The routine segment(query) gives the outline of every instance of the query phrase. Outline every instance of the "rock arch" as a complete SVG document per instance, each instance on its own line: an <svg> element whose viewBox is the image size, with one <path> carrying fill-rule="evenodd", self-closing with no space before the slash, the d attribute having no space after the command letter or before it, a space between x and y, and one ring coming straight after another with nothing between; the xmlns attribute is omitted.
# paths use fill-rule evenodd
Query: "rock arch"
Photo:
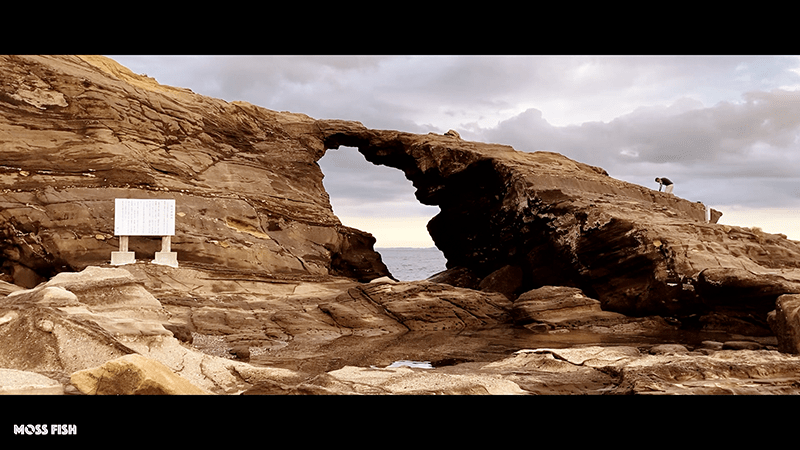
<svg viewBox="0 0 800 450"><path fill-rule="evenodd" d="M798 268L799 245L780 236L770 238L785 250L786 259L752 258L757 242L731 231L737 228L715 225L721 213L712 210L712 222L707 222L705 205L610 177L603 169L574 161L552 152L521 152L503 145L464 141L452 135L420 134L368 129L355 121L317 120L316 125L323 148L334 148L344 145L358 148L368 161L400 169L416 188L416 197L421 203L438 206L441 211L427 226L436 246L445 254L450 274L439 279L465 287L501 290L513 299L518 293L545 285L575 286L602 302L605 308L633 315L659 314L677 315L706 308L713 286L699 274L707 268L747 267L752 272L767 272L776 266ZM774 306L775 292L753 299L762 315Z"/></svg>
<svg viewBox="0 0 800 450"><path fill-rule="evenodd" d="M355 147L368 161L400 169L415 187L418 201L441 209L427 227L435 244L445 254L449 268L442 280L461 286L500 290L511 295L546 284L574 286L602 302L604 308L628 314L680 315L727 308L734 315L763 317L781 293L800 293L800 243L756 230L715 224L720 214L714 210L709 224L703 204L611 178L604 170L549 152L525 152L503 145L465 141L452 132L444 135L368 129L358 122L314 119L303 114L273 111L242 102L227 102L145 80L131 85L134 73L122 78L95 58L21 55L0 57L0 78L11 80L0 98L0 204L0 269L4 281L29 278L31 283L61 271L75 271L106 262L118 245L113 235L113 198L177 197L177 211L184 214L172 244L181 261L216 271L276 277L346 276L365 282L388 274L368 234L342 225L329 206L317 162L329 148ZM156 241L142 251L155 252Z"/></svg>

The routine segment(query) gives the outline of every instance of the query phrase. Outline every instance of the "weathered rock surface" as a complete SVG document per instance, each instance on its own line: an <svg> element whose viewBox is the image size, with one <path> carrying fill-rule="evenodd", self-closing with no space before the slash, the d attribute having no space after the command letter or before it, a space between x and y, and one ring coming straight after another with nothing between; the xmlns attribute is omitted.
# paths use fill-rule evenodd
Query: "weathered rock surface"
<svg viewBox="0 0 800 450"><path fill-rule="evenodd" d="M602 309L630 315L661 315L693 320L701 327L754 326L769 334L766 318L779 294L800 293L800 244L775 234L714 224L720 213L712 210L712 223L705 223L705 205L611 178L605 171L550 152L519 152L508 146L464 141L455 133L427 135L368 129L356 121L315 120L305 115L273 111L240 102L231 103L194 94L190 90L160 85L147 77L136 75L106 58L82 56L6 56L0 62L4 82L0 94L0 144L4 158L0 176L0 225L5 279L29 287L59 272L102 264L117 244L111 221L114 197L176 198L178 207L178 234L172 241L182 263L267 275L339 275L366 281L388 275L368 234L341 226L331 209L317 162L327 149L356 146L369 162L398 168L414 183L418 200L441 209L428 227L435 244L444 252L449 269L462 269L459 279L439 277L458 286L500 292L512 299L524 292L546 285L575 286L601 303ZM158 239L139 238L129 244L143 260L158 250ZM709 313L717 317L696 321Z"/></svg>
<svg viewBox="0 0 800 450"><path fill-rule="evenodd" d="M312 385L319 393L334 394L385 395L389 394L416 395L518 395L527 393L514 382L492 373L445 374L434 371L404 367L394 368L365 368L348 366L328 373L303 386L305 389L313 392Z"/></svg>
<svg viewBox="0 0 800 450"><path fill-rule="evenodd" d="M596 394L623 394L658 395L671 394L694 395L745 394L798 394L797 378L799 358L772 351L724 350L705 355L674 352L651 354L632 347L606 347L590 346L577 348L522 350L510 358L489 364L484 368L514 373L509 379L529 392L546 394L561 390L565 392Z"/></svg>
<svg viewBox="0 0 800 450"><path fill-rule="evenodd" d="M78 371L72 374L70 378L72 383L81 393L91 395L207 395L211 393L195 386L177 375L164 365L154 360L149 359L137 354L131 354L106 362L100 367Z"/></svg>
<svg viewBox="0 0 800 450"><path fill-rule="evenodd" d="M245 394L321 395L344 394L376 395L397 394L432 395L632 395L707 395L798 394L797 375L800 368L800 358L772 351L728 350L701 352L688 350L681 345L657 346L647 349L625 346L595 346L564 348L542 348L521 350L508 357L491 362L475 362L429 368L393 367L363 367L347 366L324 374L294 386L274 384L257 386Z"/></svg>
<svg viewBox="0 0 800 450"><path fill-rule="evenodd" d="M779 350L787 353L800 354L800 295L794 294L786 294L780 296L777 301L775 311L771 312L768 318L770 325L775 332L777 338Z"/></svg>
<svg viewBox="0 0 800 450"><path fill-rule="evenodd" d="M506 146L463 141L451 137L370 130L353 123L319 121L328 148L340 145L357 146L369 161L401 169L415 185L420 202L439 206L441 212L427 225L433 239L448 260L449 273L437 274L436 281L503 292L512 298L526 291L546 285L574 286L601 302L602 309L632 315L659 315L693 319L714 312L733 318L738 327L743 320L769 334L766 318L779 294L798 292L800 244L781 235L766 234L757 230L715 224L720 212L712 211L712 223L705 223L705 205L611 178L602 169L575 162L561 155L547 152L524 153ZM718 320L702 324L709 329L728 326Z"/></svg>
<svg viewBox="0 0 800 450"><path fill-rule="evenodd" d="M134 74L106 58L82 56L1 56L0 65L0 367L62 379L133 354L157 361L199 389L214 393L549 393L702 393L795 392L796 358L772 351L800 352L793 331L798 325L791 294L800 294L800 243L753 229L717 225L718 211L705 223L705 205L611 178L605 171L550 152L524 153L502 145L464 141L455 133L423 135L367 128L355 121L325 120L205 97ZM442 210L427 226L435 243L445 254L448 270L424 282L393 283L370 234L343 226L332 212L317 162L327 149L356 146L368 161L400 169L415 184L417 199ZM177 205L177 235L171 240L181 265L179 269L140 263L120 268L106 267L119 239L113 235L113 198L174 198ZM690 342L664 342L646 355L640 346L587 346L586 338L608 343L625 336L641 338L682 330L734 333L701 348ZM150 260L160 247L159 237L141 237L129 242L140 261ZM433 360L435 369L389 368L393 360ZM550 341L574 348L541 350ZM507 357L512 350L526 349L533 338L538 347Z"/></svg>
<svg viewBox="0 0 800 450"><path fill-rule="evenodd" d="M387 283L363 285L349 289L346 294L337 298L333 304L321 304L320 308L332 318L338 325L355 330L361 329L376 330L376 323L389 321L385 328L396 331L441 331L496 326L508 322L508 313L511 303L501 294L487 293L424 281L406 283Z"/></svg>
<svg viewBox="0 0 800 450"><path fill-rule="evenodd" d="M59 395L64 393L64 388L62 384L55 380L37 373L10 369L4 369L0 368L0 395Z"/></svg>
<svg viewBox="0 0 800 450"><path fill-rule="evenodd" d="M0 296L4 296L9 294L15 291L22 290L23 288L14 284L2 281L0 281Z"/></svg>
<svg viewBox="0 0 800 450"><path fill-rule="evenodd" d="M362 360L369 360L384 347L402 342L410 331L460 331L505 325L509 301L500 294L492 294L428 282L410 283L361 283L345 278L320 279L315 281L245 277L140 263L119 268L90 266L78 273L63 272L33 289L17 291L0 300L0 367L51 375L60 380L79 372L83 374L70 383L81 392L137 392L147 376L137 377L135 382L124 378L104 387L96 385L97 380L113 378L105 364L135 354L158 362L197 388L214 393L229 394L243 392L258 384L296 382ZM397 350L384 352L382 358L396 357L398 351L407 352L411 347L400 345ZM386 337L366 344L347 342L347 338L362 339ZM429 339L416 342L430 350L434 347ZM447 356L452 349L445 348L441 354Z"/></svg>
<svg viewBox="0 0 800 450"><path fill-rule="evenodd" d="M373 249L373 236L342 225L332 212L317 162L325 150L314 137L296 133L295 128L315 127L315 120L301 114L279 113L243 103L231 103L194 94L188 90L159 85L154 80L134 74L107 58L67 56L3 56L0 60L0 222L2 269L8 281L29 288L61 271L75 271L107 261L118 245L113 222L114 198L175 198L178 218L172 245L182 263L214 265L261 274L337 274L367 280L389 274ZM159 238L131 238L129 247L141 259L151 259L160 248Z"/></svg>
<svg viewBox="0 0 800 450"><path fill-rule="evenodd" d="M425 281L398 283L393 282L359 283L345 278L279 280L210 273L194 269L170 268L148 264L125 266L161 303L170 314L168 328L183 336L183 341L207 353L228 358L245 354L249 362L313 373L340 367L349 362L373 358L375 353L394 345L401 347L396 351L409 352L412 344L407 341L430 332L458 333L510 325L509 314L510 303L502 294L488 293ZM388 351L382 357L388 365L396 355ZM422 339L421 344L434 348L432 342ZM449 350L444 350L441 357L446 357ZM369 343L360 342L368 337Z"/></svg>
<svg viewBox="0 0 800 450"><path fill-rule="evenodd" d="M635 340L647 334L647 327L629 327L631 320L618 314L594 322L562 320L541 316L551 327L536 333L510 326L511 303L501 294L480 292L430 282L361 284L344 278L313 282L230 277L224 279L217 273L139 263L122 269L90 267L81 272L60 274L41 286L5 297L0 305L0 366L47 381L35 389L84 394L312 394L317 395L352 394L651 394L797 393L795 381L800 372L800 358L767 350L745 350L765 347L755 341L704 342L699 345L586 346L569 337L580 330L615 339L626 334ZM527 349L511 354L514 347L523 347L531 335L543 342L566 342L568 347ZM429 360L432 368L394 367L392 361L419 358ZM575 296L577 292L567 289L544 289L519 298L545 298L548 292ZM250 362L243 362L231 353L234 348L246 348ZM190 341L176 339L168 329L185 330ZM17 393L20 383L7 382L5 389ZM553 314L564 314L564 308L555 308ZM181 291L184 297L169 297ZM658 331L665 323L649 329Z"/></svg>
<svg viewBox="0 0 800 450"><path fill-rule="evenodd" d="M0 300L0 367L22 371L51 375L55 379L63 379L78 371L96 368L108 362L128 355L137 354L159 362L198 388L215 393L232 394L248 389L254 380L273 379L284 380L297 375L285 369L257 367L211 354L181 343L165 326L170 327L170 313L124 269L90 267L79 273L60 273L49 282L30 290L21 290Z"/></svg>
<svg viewBox="0 0 800 450"><path fill-rule="evenodd" d="M580 289L556 286L546 286L523 293L513 303L512 315L515 323L522 325L534 323L565 326L571 324L577 326L584 324L600 324L604 321L617 322L626 318L621 314L602 310L599 301L586 297Z"/></svg>

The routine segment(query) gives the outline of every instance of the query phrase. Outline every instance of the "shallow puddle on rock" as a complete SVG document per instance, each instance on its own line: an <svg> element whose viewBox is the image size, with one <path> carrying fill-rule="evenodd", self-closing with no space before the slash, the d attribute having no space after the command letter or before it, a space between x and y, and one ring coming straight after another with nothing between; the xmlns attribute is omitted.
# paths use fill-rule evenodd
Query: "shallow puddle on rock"
<svg viewBox="0 0 800 450"><path fill-rule="evenodd" d="M605 346L630 346L644 348L659 344L683 344L690 350L701 345L702 341L711 340L722 342L730 340L732 336L722 333L704 333L678 330L644 335L631 335L608 333L595 333L583 330L573 330L568 332L538 333L523 328L500 327L489 329L427 332L419 331L371 337L345 336L317 347L273 349L254 356L249 362L259 365L276 366L312 373L327 372L349 366L383 368L411 367L433 369L465 363L493 362L512 356L516 351L525 349L581 347L594 345Z"/></svg>
<svg viewBox="0 0 800 450"><path fill-rule="evenodd" d="M415 368L432 369L434 368L429 361L418 361L400 360L394 362L390 365L386 367L389 368L408 367Z"/></svg>

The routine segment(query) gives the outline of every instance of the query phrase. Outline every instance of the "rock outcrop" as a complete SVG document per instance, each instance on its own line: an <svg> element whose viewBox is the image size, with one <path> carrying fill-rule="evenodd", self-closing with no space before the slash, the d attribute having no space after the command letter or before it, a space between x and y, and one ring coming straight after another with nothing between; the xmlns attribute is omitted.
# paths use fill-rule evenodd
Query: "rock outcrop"
<svg viewBox="0 0 800 450"><path fill-rule="evenodd" d="M522 152L503 145L464 141L456 132L424 135L366 128L358 122L321 119L205 97L137 75L105 58L84 56L4 56L0 58L0 328L0 366L13 378L38 374L46 391L56 379L67 393L123 390L124 377L102 389L81 383L112 361L146 358L165 366L164 378L175 376L201 391L218 394L263 393L542 393L559 385L562 393L749 393L754 379L770 392L796 393L790 380L800 369L796 357L775 352L799 353L796 295L800 295L800 243L754 229L719 225L717 210L707 222L705 205L611 178L605 171L550 152ZM427 225L433 240L446 257L448 269L426 281L394 283L368 233L343 226L332 211L317 162L329 148L356 147L368 161L400 169L415 186L417 199L442 211ZM142 262L120 268L108 267L110 253L120 245L113 224L115 198L175 198L178 218L171 248L179 253L179 269L146 263L160 247L160 237L133 237L128 245ZM686 342L660 342L659 346L585 346L584 338L607 342L632 336L667 335L685 329L728 332L726 339L702 346ZM390 366L417 356L432 361L434 370ZM575 348L525 348L531 341L554 342L561 336Z"/></svg>
<svg viewBox="0 0 800 450"><path fill-rule="evenodd" d="M137 354L131 354L107 362L99 367L78 371L72 374L70 378L72 385L84 394L91 395L208 395L211 393L195 386L186 380L178 376L167 367L157 361L149 359Z"/></svg>
<svg viewBox="0 0 800 450"><path fill-rule="evenodd" d="M0 395L60 395L64 393L64 386L56 380L34 372L23 371L11 369L4 369L0 368Z"/></svg>
<svg viewBox="0 0 800 450"><path fill-rule="evenodd" d="M350 289L331 304L321 304L320 308L326 313L340 326L356 330L363 328L371 332L378 328L377 323L386 322L387 330L416 331L448 331L495 326L509 322L508 311L511 305L506 297L500 294L483 292L424 281L407 283L386 283L358 286Z"/></svg>
<svg viewBox="0 0 800 450"><path fill-rule="evenodd" d="M516 315L506 296L427 282L362 284L345 278L319 282L227 277L200 270L140 263L122 268L89 267L80 273L63 273L36 288L7 295L0 305L0 383L6 393L131 394L418 394L482 395L491 394L704 394L767 393L796 394L795 378L800 371L800 357L778 353L755 341L705 342L699 345L585 345L570 333L597 334L593 341L637 340L651 332L670 331L667 324L635 322L618 314L598 311L595 302L572 288L542 288L519 297L517 307L528 311L527 319L548 325L535 333L510 327L508 314ZM511 352L514 347L527 344L532 338L545 342L574 342L567 348L542 347ZM429 361L427 368L392 363L415 356ZM245 361L231 350L245 348L249 361ZM589 309L587 315L575 315L576 309Z"/></svg>
<svg viewBox="0 0 800 450"><path fill-rule="evenodd" d="M295 382L346 366L375 352L375 347L388 346L408 338L408 332L456 332L506 326L509 303L505 296L428 282L410 283L361 283L344 278L313 282L247 277L220 277L218 273L140 263L119 268L90 266L78 273L64 272L31 290L18 290L0 300L0 367L70 381L65 387L86 394L190 393L191 387L218 394L240 393L260 384ZM353 344L347 338L371 340L368 344ZM430 347L430 339L418 341ZM391 351L382 357L397 357ZM363 356L356 348L363 345Z"/></svg>
<svg viewBox="0 0 800 450"><path fill-rule="evenodd" d="M549 394L553 392L595 394L679 395L796 394L798 389L794 381L798 368L798 358L772 351L724 350L704 354L700 352L651 352L628 346L610 347L588 346L565 349L546 349L524 350L507 359L486 365L485 369L505 372L514 371L514 376L507 378L531 393Z"/></svg>
<svg viewBox="0 0 800 450"><path fill-rule="evenodd" d="M796 381L800 359L774 351L688 349L677 345L655 346L649 349L626 346L580 346L569 348L543 348L522 350L494 362L470 363L427 368L395 367L366 367L346 366L292 386L276 384L257 386L244 394L345 395L388 395L393 394L444 395L746 395L763 394L796 395L800 393Z"/></svg>
<svg viewBox="0 0 800 450"><path fill-rule="evenodd" d="M547 285L573 286L600 301L603 309L631 315L658 315L688 318L721 311L738 321L747 321L769 333L765 317L773 308L778 295L797 292L797 282L800 278L800 244L781 235L774 235L751 229L716 224L721 213L711 210L711 221L707 223L705 205L612 178L605 171L550 152L523 153L506 146L463 141L452 137L371 130L350 122L318 121L327 147L354 146L371 162L398 168L415 184L417 198L423 203L438 206L441 211L428 225L430 234L447 259L448 273L440 274L434 279L466 287L505 291L512 299L524 292ZM496 277L503 280L502 287L497 287Z"/></svg>
<svg viewBox="0 0 800 450"><path fill-rule="evenodd" d="M547 285L574 286L600 302L603 309L629 315L656 315L692 318L717 312L768 331L766 318L779 294L800 293L800 244L779 235L716 224L717 210L707 224L705 205L612 178L605 171L550 152L522 152L503 145L464 141L455 133L423 135L367 128L355 121L317 120L301 114L276 112L240 102L231 103L194 94L187 89L169 87L133 73L106 58L69 56L50 57L6 56L0 65L4 81L0 95L0 142L4 158L0 177L3 272L7 281L29 287L61 271L73 271L104 262L117 244L111 221L114 197L176 198L179 219L173 245L183 263L265 275L343 276L366 281L388 275L369 234L342 226L331 210L317 162L326 150L351 145L373 163L398 168L415 185L418 201L441 208L427 227L455 276L437 278L458 286L501 292L512 300L524 292ZM144 260L158 250L159 238L137 238L129 245Z"/></svg>
<svg viewBox="0 0 800 450"><path fill-rule="evenodd" d="M778 343L778 348L783 352L796 354L800 354L800 295L794 294L786 294L779 297L776 304L776 309L768 315L768 321L770 326L775 332Z"/></svg>
<svg viewBox="0 0 800 450"><path fill-rule="evenodd" d="M537 324L548 326L557 326L590 324L597 325L606 320L611 321L618 321L626 317L622 314L601 310L600 301L586 297L580 289L566 287L547 286L524 293L513 302L512 315L515 323L522 325Z"/></svg>
<svg viewBox="0 0 800 450"><path fill-rule="evenodd" d="M29 290L20 290L0 300L0 367L17 371L41 374L56 380L68 380L72 374L82 371L88 376L106 370L98 368L113 360L135 355L159 362L187 382L205 391L222 394L238 393L250 388L254 381L283 380L297 376L292 371L251 366L243 362L232 360L229 355L216 355L180 342L169 329L181 329L172 320L172 314L124 268L100 268L91 266L78 273L61 273L48 282ZM87 377L78 379L82 392L89 392ZM124 388L114 383L99 389L110 392ZM66 388L73 390L78 387L67 382ZM140 379L146 386L148 377L144 376ZM120 383L132 381L122 377ZM140 383L130 389L137 390Z"/></svg>
<svg viewBox="0 0 800 450"><path fill-rule="evenodd" d="M315 120L301 114L279 113L239 102L232 103L197 95L186 89L168 87L134 74L108 58L68 56L3 56L0 60L0 232L1 265L5 280L29 288L57 273L102 264L119 245L114 233L114 198L176 198L177 228L172 244L182 263L217 266L261 274L284 274L339 275L368 280L389 274L379 255L372 250L375 239L367 233L343 226L332 212L317 162L325 149L294 129L314 128ZM151 259L160 248L159 237L130 239L130 248L141 259Z"/></svg>

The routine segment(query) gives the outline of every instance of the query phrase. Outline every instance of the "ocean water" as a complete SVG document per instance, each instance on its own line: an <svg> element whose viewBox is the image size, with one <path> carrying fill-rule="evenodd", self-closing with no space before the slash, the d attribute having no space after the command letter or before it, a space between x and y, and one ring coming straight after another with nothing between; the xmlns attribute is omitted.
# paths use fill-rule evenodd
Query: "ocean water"
<svg viewBox="0 0 800 450"><path fill-rule="evenodd" d="M410 281L423 280L433 275L446 269L446 260L442 253L435 247L427 248L412 248L403 247L399 248L374 248L381 256L382 260L393 276L395 278L401 281Z"/></svg>

